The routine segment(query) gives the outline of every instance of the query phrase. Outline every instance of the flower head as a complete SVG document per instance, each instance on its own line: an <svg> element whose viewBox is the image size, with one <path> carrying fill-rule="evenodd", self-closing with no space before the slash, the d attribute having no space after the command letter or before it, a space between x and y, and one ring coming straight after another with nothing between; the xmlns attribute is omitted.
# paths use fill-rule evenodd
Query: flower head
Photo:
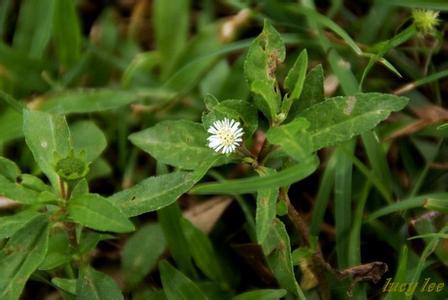
<svg viewBox="0 0 448 300"><path fill-rule="evenodd" d="M435 29L435 28L439 23L440 22L438 18L440 12L429 10L420 9L416 9L412 11L412 15L416 28L422 32L423 33L429 33Z"/></svg>
<svg viewBox="0 0 448 300"><path fill-rule="evenodd" d="M242 141L242 137L244 133L242 128L240 127L240 123L234 120L225 118L222 120L215 121L209 128L208 131L211 134L208 138L208 146L216 151L225 154L234 152L236 148L240 145Z"/></svg>

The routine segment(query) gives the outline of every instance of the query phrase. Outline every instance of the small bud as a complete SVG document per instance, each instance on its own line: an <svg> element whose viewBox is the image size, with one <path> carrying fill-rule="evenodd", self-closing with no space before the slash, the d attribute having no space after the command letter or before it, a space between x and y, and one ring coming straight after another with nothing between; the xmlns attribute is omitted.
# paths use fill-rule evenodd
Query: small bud
<svg viewBox="0 0 448 300"><path fill-rule="evenodd" d="M438 18L439 14L439 12L430 10L416 9L412 11L412 17L414 21L414 23L418 31L422 32L423 34L427 34L432 32L436 29L435 28L440 22Z"/></svg>
<svg viewBox="0 0 448 300"><path fill-rule="evenodd" d="M66 157L58 160L56 164L55 169L57 173L60 177L66 181L74 181L82 178L86 176L89 171L89 167L87 162L81 157L77 157L72 152Z"/></svg>
<svg viewBox="0 0 448 300"><path fill-rule="evenodd" d="M448 211L448 199L433 198L430 198L426 199L423 205L424 207L428 209L442 212L447 213Z"/></svg>

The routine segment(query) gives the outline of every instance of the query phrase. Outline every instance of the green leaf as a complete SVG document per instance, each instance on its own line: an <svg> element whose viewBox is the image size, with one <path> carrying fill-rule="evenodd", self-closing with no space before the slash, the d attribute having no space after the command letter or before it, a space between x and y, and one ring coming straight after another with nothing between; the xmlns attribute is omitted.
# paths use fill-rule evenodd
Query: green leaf
<svg viewBox="0 0 448 300"><path fill-rule="evenodd" d="M262 33L253 41L248 51L244 66L244 71L249 83L251 91L256 94L255 103L258 109L262 111L268 119L272 121L275 117L278 111L280 103L280 98L276 91L276 81L275 72L278 64L284 61L285 55L285 47L280 35L269 22L265 20Z"/></svg>
<svg viewBox="0 0 448 300"><path fill-rule="evenodd" d="M45 0L41 1L27 0L21 2L19 18L14 36L13 43L14 48L29 54L29 57L36 58L42 58L45 50L50 40L52 30L52 26L55 4L56 0Z"/></svg>
<svg viewBox="0 0 448 300"><path fill-rule="evenodd" d="M301 299L305 299L304 295L297 282L294 273L291 255L291 250L289 236L283 223L279 219L274 219L267 237L262 245L263 252L265 256L269 267L272 271L280 286Z"/></svg>
<svg viewBox="0 0 448 300"><path fill-rule="evenodd" d="M202 162L198 169L194 172L187 172L179 171L168 174L161 175L148 178L128 189L113 195L108 199L121 209L126 216L136 216L148 212L158 210L173 203L183 194L189 190L197 182L203 177L210 167L214 164L216 157L211 158Z"/></svg>
<svg viewBox="0 0 448 300"><path fill-rule="evenodd" d="M70 126L70 129L72 144L75 150L81 150L85 151L87 161L92 162L99 157L106 147L107 143L106 138L103 132L98 128L94 122L90 121L80 121Z"/></svg>
<svg viewBox="0 0 448 300"><path fill-rule="evenodd" d="M201 162L217 154L207 146L207 134L201 124L185 120L178 120L174 121L170 120L168 121L163 121L150 128L144 130L130 135L129 138L133 144L140 148L151 155L158 161L162 163L189 170L196 169Z"/></svg>
<svg viewBox="0 0 448 300"><path fill-rule="evenodd" d="M310 126L309 122L305 119L300 117L295 119L291 122L287 124L277 127L270 128L265 135L270 143L281 146L283 150L290 156L297 161L302 161L307 158L311 154L312 150L312 145L311 136L308 134L306 129Z"/></svg>
<svg viewBox="0 0 448 300"><path fill-rule="evenodd" d="M225 100L218 103L211 108L209 108L210 112L203 115L202 120L203 125L206 130L217 120L222 120L225 118L234 119L232 120L240 121L243 127L246 137L250 137L255 131L258 127L258 119L257 112L254 106L247 101L239 100Z"/></svg>
<svg viewBox="0 0 448 300"><path fill-rule="evenodd" d="M85 266L81 268L79 277L77 281L76 290L77 299L88 300L102 300L106 299L111 300L124 300L123 296L119 288L112 278L105 274L101 272L96 271L91 266Z"/></svg>
<svg viewBox="0 0 448 300"><path fill-rule="evenodd" d="M37 202L39 194L37 192L27 188L20 184L10 181L1 175L0 176L0 196L16 201L23 204L32 204Z"/></svg>
<svg viewBox="0 0 448 300"><path fill-rule="evenodd" d="M28 279L31 275L38 267L44 259L47 250L48 240L48 225L47 218L42 215L33 219L25 226L14 234L0 252L0 298L4 300L18 300L25 285Z"/></svg>
<svg viewBox="0 0 448 300"><path fill-rule="evenodd" d="M254 290L242 293L232 298L232 300L276 300L280 299L285 296L286 296L287 292L286 290L282 289L262 289L258 290Z"/></svg>
<svg viewBox="0 0 448 300"><path fill-rule="evenodd" d="M40 178L30 174L21 174L19 178L19 180L22 186L28 189L30 189L37 192L41 192L46 191L51 192L51 187L46 184Z"/></svg>
<svg viewBox="0 0 448 300"><path fill-rule="evenodd" d="M299 99L301 95L303 87L305 81L306 73L308 65L308 54L305 48L299 55L293 66L289 71L284 83L286 88L288 89L290 93L288 97L294 99Z"/></svg>
<svg viewBox="0 0 448 300"><path fill-rule="evenodd" d="M112 110L127 105L134 102L140 101L146 98L152 98L160 100L172 97L173 94L159 89L153 90L148 89L135 91L129 90L114 89L108 88L104 88L102 89L83 89L60 92L56 93L46 94L43 99L36 103L36 107L40 110L57 113L69 114L74 113L85 113Z"/></svg>
<svg viewBox="0 0 448 300"><path fill-rule="evenodd" d="M308 65L308 54L305 48L300 54L295 62L293 66L289 71L285 79L284 87L289 91L289 93L286 98L283 102L281 111L287 115L293 103L299 99L301 95L306 76L306 73Z"/></svg>
<svg viewBox="0 0 448 300"><path fill-rule="evenodd" d="M15 214L7 216L0 217L0 240L6 238L11 237L15 233L22 228L29 222L38 216L39 216L39 213L33 210L25 210Z"/></svg>
<svg viewBox="0 0 448 300"><path fill-rule="evenodd" d="M305 178L315 171L319 164L318 158L315 156L311 156L304 161L282 170L274 174L261 177L254 177L232 180L227 180L217 183L207 183L199 184L190 190L191 194L218 194L222 193L227 194L242 194L255 192L262 188L268 186L273 188L276 187L286 186Z"/></svg>
<svg viewBox="0 0 448 300"><path fill-rule="evenodd" d="M206 235L198 229L188 220L183 218L181 221L181 225L187 241L189 246L189 249L196 264L203 273L209 278L219 282L223 280L223 274L213 246L207 235Z"/></svg>
<svg viewBox="0 0 448 300"><path fill-rule="evenodd" d="M181 299L186 300L203 300L208 299L194 282L192 281L181 272L176 269L167 262L163 260L159 265L160 272L163 288L168 300L177 300Z"/></svg>
<svg viewBox="0 0 448 300"><path fill-rule="evenodd" d="M324 77L322 65L320 64L315 67L307 74L299 100L293 102L290 110L288 116L289 118L293 118L297 116L301 112L315 104L316 104L325 100L324 95Z"/></svg>
<svg viewBox="0 0 448 300"><path fill-rule="evenodd" d="M177 57L186 45L189 29L189 12L190 0L175 0L171 1L159 0L153 1L153 24L155 32L155 40L157 49L161 58L163 70L161 76L165 78L171 72ZM166 20L175 20L177 26L167 26Z"/></svg>
<svg viewBox="0 0 448 300"><path fill-rule="evenodd" d="M39 270L52 270L65 264L71 261L71 251L67 234L64 230L59 229L51 234L49 240L48 249L44 260L39 267Z"/></svg>
<svg viewBox="0 0 448 300"><path fill-rule="evenodd" d="M407 98L387 94L373 93L365 93L352 96L341 96L327 99L326 101L316 104L303 111L299 116L307 119L311 123L308 132L311 137L313 151L345 141L350 139L354 136L367 131L373 128L380 122L388 117L391 112L400 110L404 108L408 102Z"/></svg>
<svg viewBox="0 0 448 300"><path fill-rule="evenodd" d="M51 279L51 281L57 288L73 295L76 295L76 285L77 281L76 279L72 279L55 277Z"/></svg>
<svg viewBox="0 0 448 300"><path fill-rule="evenodd" d="M54 187L58 186L57 179L57 175L54 169L55 163L56 165L55 156L56 153L59 157L66 157L70 150L70 134L68 126L64 117L43 112L24 110L23 114L24 120L23 129L25 137L25 140L33 155L35 160L40 168L48 177Z"/></svg>
<svg viewBox="0 0 448 300"><path fill-rule="evenodd" d="M74 0L56 0L55 3L53 23L53 31L55 51L61 65L65 67L71 67L80 59L81 43L82 43L81 30Z"/></svg>
<svg viewBox="0 0 448 300"><path fill-rule="evenodd" d="M0 156L0 175L4 176L7 179L12 182L15 182L18 177L20 176L21 172L19 168L14 162L10 160Z"/></svg>
<svg viewBox="0 0 448 300"><path fill-rule="evenodd" d="M124 247L122 257L122 267L126 284L130 287L136 286L155 266L159 257L163 254L166 244L163 232L159 224L149 224L139 229L137 232L130 237Z"/></svg>
<svg viewBox="0 0 448 300"><path fill-rule="evenodd" d="M378 218L392 213L406 210L421 207L426 203L432 199L441 200L448 199L448 193L432 193L428 194L409 198L402 200L381 208L375 211L369 216L368 221L371 221Z"/></svg>
<svg viewBox="0 0 448 300"><path fill-rule="evenodd" d="M278 187L274 188L268 187L261 189L257 192L256 207L256 226L257 240L260 245L263 243L267 236L271 227L272 223L275 218L276 214L277 202L279 191ZM275 170L270 170L261 175L275 174Z"/></svg>
<svg viewBox="0 0 448 300"><path fill-rule="evenodd" d="M18 113L15 109L6 108L0 112L0 132L3 132L0 136L0 142L3 143L16 139L23 136L23 132L22 127L23 122L22 113ZM1 58L0 61L1 64Z"/></svg>
<svg viewBox="0 0 448 300"><path fill-rule="evenodd" d="M90 228L102 231L109 231L121 233L135 230L134 226L121 211L106 199L97 194L88 194L86 195L82 195L76 198L70 200L68 206L69 218L80 224Z"/></svg>
<svg viewBox="0 0 448 300"><path fill-rule="evenodd" d="M188 275L193 275L196 271L192 263L191 251L188 248L188 243L187 241L181 225L182 213L177 202L175 202L170 205L158 210L158 220L163 231L170 252L180 269L182 271Z"/></svg>

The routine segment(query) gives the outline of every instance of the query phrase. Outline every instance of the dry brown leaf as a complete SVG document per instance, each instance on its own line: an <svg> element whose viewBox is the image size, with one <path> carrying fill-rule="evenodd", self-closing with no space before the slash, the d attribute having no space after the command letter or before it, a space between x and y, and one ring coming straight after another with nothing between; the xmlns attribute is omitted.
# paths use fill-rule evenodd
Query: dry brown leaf
<svg viewBox="0 0 448 300"><path fill-rule="evenodd" d="M233 199L229 197L215 197L196 205L191 206L190 208L183 212L183 216L187 219L196 227L203 232L207 234L211 231L227 207L229 206Z"/></svg>

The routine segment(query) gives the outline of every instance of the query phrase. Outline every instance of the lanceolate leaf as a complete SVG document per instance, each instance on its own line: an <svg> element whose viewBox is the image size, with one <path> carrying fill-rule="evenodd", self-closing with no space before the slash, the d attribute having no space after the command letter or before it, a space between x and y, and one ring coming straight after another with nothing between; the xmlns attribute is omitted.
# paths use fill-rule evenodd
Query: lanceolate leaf
<svg viewBox="0 0 448 300"><path fill-rule="evenodd" d="M134 226L121 211L106 199L96 194L85 194L70 200L68 208L70 218L80 224L90 228L103 231L124 232L128 232L134 230Z"/></svg>
<svg viewBox="0 0 448 300"><path fill-rule="evenodd" d="M273 188L268 187L261 189L257 192L256 207L256 226L257 240L259 244L262 244L267 236L270 229L273 221L276 215L276 205L278 197L279 192L279 188ZM275 174L275 170L269 170L268 174Z"/></svg>
<svg viewBox="0 0 448 300"><path fill-rule="evenodd" d="M343 96L330 98L323 102L313 105L298 115L307 119L311 123L308 131L311 137L314 151L350 139L354 136L360 134L373 128L380 122L388 117L391 112L400 110L404 108L408 102L408 98L388 94L374 93L365 93L352 96Z"/></svg>
<svg viewBox="0 0 448 300"><path fill-rule="evenodd" d="M207 236L193 225L191 222L186 219L181 219L181 225L189 246L190 251L196 264L203 273L208 277L213 280L218 282L223 280L223 273L221 269L217 258L216 253L211 242Z"/></svg>
<svg viewBox="0 0 448 300"><path fill-rule="evenodd" d="M102 300L106 299L111 300L122 300L123 296L119 288L112 278L101 272L95 270L89 266L85 266L81 268L81 269L76 288L77 299L90 300Z"/></svg>
<svg viewBox="0 0 448 300"><path fill-rule="evenodd" d="M311 139L310 135L308 134L306 130L309 126L309 122L303 118L297 118L289 123L278 127L274 127L269 129L266 135L269 142L276 145L280 145L285 152L297 161L301 161L310 155L312 146Z"/></svg>
<svg viewBox="0 0 448 300"><path fill-rule="evenodd" d="M217 183L206 183L198 185L191 190L191 194L217 194L221 193L228 194L242 194L255 192L262 188L268 186L272 188L289 185L302 179L308 176L314 172L318 166L319 162L318 158L315 156L311 156L302 162L282 170L276 173L261 177L253 177L234 180L227 180Z"/></svg>
<svg viewBox="0 0 448 300"><path fill-rule="evenodd" d="M177 300L181 299L186 300L204 300L208 299L194 282L192 281L182 273L176 269L167 262L163 260L159 265L160 272L162 284L166 295L168 300Z"/></svg>
<svg viewBox="0 0 448 300"><path fill-rule="evenodd" d="M127 242L123 250L122 263L125 281L129 287L133 287L141 281L151 270L156 264L158 259L165 249L165 243L166 245L164 234L159 224L149 224L138 230Z"/></svg>
<svg viewBox="0 0 448 300"><path fill-rule="evenodd" d="M5 300L15 300L19 298L27 280L38 267L45 257L48 244L48 224L47 219L44 215L35 218L24 227L14 234L0 252L0 299Z"/></svg>
<svg viewBox="0 0 448 300"><path fill-rule="evenodd" d="M39 193L33 190L24 187L23 185L16 183L10 181L1 175L0 176L0 195L9 199L25 204L31 204L37 202Z"/></svg>
<svg viewBox="0 0 448 300"><path fill-rule="evenodd" d="M319 64L315 67L307 74L299 100L293 102L290 110L288 116L289 119L296 117L298 113L317 103L324 101L324 77L322 65Z"/></svg>
<svg viewBox="0 0 448 300"><path fill-rule="evenodd" d="M260 110L265 114L268 119L273 120L278 111L280 102L280 98L276 92L276 83L275 72L278 64L284 61L285 55L285 48L282 40L279 34L268 21L265 21L263 31L253 42L249 48L244 67L245 74L248 80L251 91L257 95L255 103Z"/></svg>
<svg viewBox="0 0 448 300"><path fill-rule="evenodd" d="M148 178L136 185L128 189L112 195L109 200L121 209L127 217L139 215L148 212L157 210L171 204L178 199L181 195L185 193L197 182L203 177L216 160L217 156L213 156L206 159L199 165L197 170L193 172L186 172L180 171Z"/></svg>
<svg viewBox="0 0 448 300"><path fill-rule="evenodd" d="M130 135L129 138L133 144L147 152L160 162L188 170L196 169L203 160L215 155L214 151L207 147L207 134L202 125L194 122L182 120L176 121L164 121L159 123L153 127L147 129Z"/></svg>
<svg viewBox="0 0 448 300"><path fill-rule="evenodd" d="M7 238L11 236L23 227L29 222L39 215L39 213L35 211L31 210L25 210L20 212L13 215L0 217L0 239Z"/></svg>
<svg viewBox="0 0 448 300"><path fill-rule="evenodd" d="M65 157L69 153L70 147L70 135L68 126L64 117L43 112L24 110L23 114L24 120L23 129L25 137L25 140L41 170L46 174L54 186L57 186L57 175L54 170L54 166L56 163L54 155L57 153L60 157Z"/></svg>
<svg viewBox="0 0 448 300"><path fill-rule="evenodd" d="M282 288L304 300L305 297L296 280L294 273L291 255L290 240L284 224L279 219L274 219L268 235L262 246L268 265Z"/></svg>

